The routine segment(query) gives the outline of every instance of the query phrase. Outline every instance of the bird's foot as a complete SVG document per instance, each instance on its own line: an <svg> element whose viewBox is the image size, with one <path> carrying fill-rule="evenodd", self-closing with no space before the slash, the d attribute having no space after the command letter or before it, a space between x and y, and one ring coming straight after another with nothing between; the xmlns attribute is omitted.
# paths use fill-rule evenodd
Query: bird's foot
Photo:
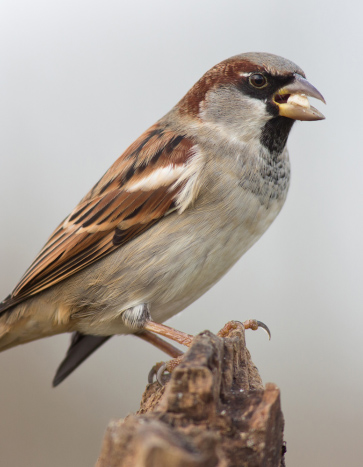
<svg viewBox="0 0 363 467"><path fill-rule="evenodd" d="M162 386L166 383L164 376L164 372L166 371L170 373L180 364L184 355L179 350L155 336L151 333L156 333L173 340L183 345L190 347L193 339L193 336L161 324L156 323L152 321L148 321L144 327L145 330L139 334L139 337L143 338L175 358L172 359L166 362L160 362L155 364L150 371L148 377L148 383L153 383L155 377L157 382ZM229 336L230 332L238 327L238 324L242 324L245 329L249 329L256 330L260 328L264 329L267 333L270 340L271 336L269 328L263 323L254 319L249 319L242 323L238 321L229 321L216 335L222 338ZM170 345L170 349L165 347ZM155 340L158 342L153 342Z"/></svg>
<svg viewBox="0 0 363 467"><path fill-rule="evenodd" d="M149 306L146 302L142 304L132 307L122 312L121 318L126 326L134 330L135 333L141 334L148 331L152 333L160 335L188 347L191 345L194 336L187 334L183 332L162 324L152 321L150 313Z"/></svg>
<svg viewBox="0 0 363 467"><path fill-rule="evenodd" d="M164 372L172 373L172 372L181 362L184 354L181 355L166 362L159 362L154 365L150 371L148 376L148 380L149 384L153 383L155 377L157 382L162 386L168 381L164 381Z"/></svg>
<svg viewBox="0 0 363 467"><path fill-rule="evenodd" d="M271 333L268 327L262 322L255 319L250 319L240 324L242 324L243 325L245 329L249 329L256 330L260 328L264 329L267 333L269 337L270 340L271 338ZM237 323L241 323L239 321L230 321L216 334L220 337L224 337L228 336L231 330L236 329L237 325Z"/></svg>

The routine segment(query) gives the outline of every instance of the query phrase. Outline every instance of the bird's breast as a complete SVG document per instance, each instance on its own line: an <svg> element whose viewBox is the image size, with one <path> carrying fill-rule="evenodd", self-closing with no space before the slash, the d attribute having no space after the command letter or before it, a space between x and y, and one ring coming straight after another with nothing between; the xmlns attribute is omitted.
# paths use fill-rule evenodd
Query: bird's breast
<svg viewBox="0 0 363 467"><path fill-rule="evenodd" d="M224 188L219 196L215 196L219 190L218 183L202 192L199 200L191 210L180 217L178 224L178 232L175 236L175 241L169 250L173 259L164 270L167 277L168 287L158 295L157 299L152 307L155 319L164 320L185 308L213 286L262 235L271 224L281 209L286 197L267 195L268 187L263 195L261 190L257 193L241 185L235 180L228 180L229 188Z"/></svg>
<svg viewBox="0 0 363 467"><path fill-rule="evenodd" d="M77 279L79 286L79 295L84 302L85 291L90 299L86 306L91 320L82 320L82 330L99 334L126 332L119 317L122 310L141 303L148 303L154 320L161 322L181 311L212 287L262 235L273 221L279 212L285 199L287 190L280 187L279 177L272 171L250 177L243 179L234 171L225 171L206 175L197 199L193 205L181 213L176 211L167 216L146 232L99 262L98 271L82 272ZM103 276L102 284L107 284L107 288L98 284L101 271Z"/></svg>

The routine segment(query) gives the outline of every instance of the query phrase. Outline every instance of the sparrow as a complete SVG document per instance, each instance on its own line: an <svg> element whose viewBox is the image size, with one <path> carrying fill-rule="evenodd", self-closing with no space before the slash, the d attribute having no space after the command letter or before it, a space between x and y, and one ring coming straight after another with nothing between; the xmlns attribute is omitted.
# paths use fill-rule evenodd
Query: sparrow
<svg viewBox="0 0 363 467"><path fill-rule="evenodd" d="M322 95L306 78L303 70L289 60L268 53L244 53L225 60L210 69L169 112L132 143L53 233L11 294L0 303L0 351L41 338L65 332L73 333L69 349L54 378L53 385L57 385L102 344L115 334L135 334L174 356L179 354L156 334L190 345L192 337L161 324L188 306L214 285L261 236L279 213L286 199L290 176L290 165L286 142L295 120L315 121L324 119L323 115L309 103L308 96L325 101Z"/></svg>

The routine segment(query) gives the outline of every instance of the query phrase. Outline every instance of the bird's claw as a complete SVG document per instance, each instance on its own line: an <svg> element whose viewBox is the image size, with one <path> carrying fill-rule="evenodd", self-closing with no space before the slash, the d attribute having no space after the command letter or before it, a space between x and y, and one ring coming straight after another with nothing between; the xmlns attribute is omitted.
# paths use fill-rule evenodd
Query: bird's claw
<svg viewBox="0 0 363 467"><path fill-rule="evenodd" d="M164 386L163 375L166 369L167 369L167 365L164 361L163 365L160 366L156 374L156 379L160 386Z"/></svg>
<svg viewBox="0 0 363 467"><path fill-rule="evenodd" d="M218 336L223 338L228 336L231 330L236 329L237 323L241 324L243 325L245 329L249 329L256 330L260 328L264 329L267 333L269 337L270 340L271 338L271 333L268 327L262 322L255 319L249 319L242 323L243 322L237 321L231 321L227 323L226 324L217 334Z"/></svg>
<svg viewBox="0 0 363 467"><path fill-rule="evenodd" d="M271 333L267 325L262 322L255 319L249 319L242 323L245 329L249 329L256 330L259 328L261 328L265 330L268 335L270 341L271 339Z"/></svg>
<svg viewBox="0 0 363 467"><path fill-rule="evenodd" d="M164 372L167 371L170 373L179 365L184 355L183 354L166 362L159 362L154 365L150 371L148 377L148 383L151 384L154 382L154 377L160 386L164 386L166 382L164 377ZM232 329L236 329L236 323L239 323L243 325L245 329L249 329L256 330L260 328L264 329L268 335L269 339L271 339L271 333L267 325L262 322L255 319L249 319L242 323L238 321L230 321L216 334L220 337L226 337Z"/></svg>
<svg viewBox="0 0 363 467"><path fill-rule="evenodd" d="M148 376L148 380L149 384L154 383L154 376L156 380L160 385L160 386L164 386L167 381L165 381L165 377L163 380L164 372L166 371L170 373L179 365L183 358L184 354L180 356L170 360L166 362L160 362L155 364L150 371Z"/></svg>
<svg viewBox="0 0 363 467"><path fill-rule="evenodd" d="M154 377L158 380L157 374L158 376L159 369L165 365L165 362L158 362L152 367L148 375L148 383L151 384L154 382ZM162 370L165 371L165 370L166 369Z"/></svg>

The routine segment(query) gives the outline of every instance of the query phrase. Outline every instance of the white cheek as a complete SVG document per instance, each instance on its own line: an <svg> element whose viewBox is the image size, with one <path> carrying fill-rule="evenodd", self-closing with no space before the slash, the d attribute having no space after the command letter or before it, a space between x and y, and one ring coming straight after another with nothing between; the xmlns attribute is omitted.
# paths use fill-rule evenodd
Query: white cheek
<svg viewBox="0 0 363 467"><path fill-rule="evenodd" d="M212 127L216 132L227 134L230 138L238 140L245 143L251 143L251 140L259 140L261 135L261 131L266 122L271 119L271 115L266 111L266 102L263 100L256 99L243 95L237 88L228 88L208 93L206 101L200 111L200 116L206 125Z"/></svg>

